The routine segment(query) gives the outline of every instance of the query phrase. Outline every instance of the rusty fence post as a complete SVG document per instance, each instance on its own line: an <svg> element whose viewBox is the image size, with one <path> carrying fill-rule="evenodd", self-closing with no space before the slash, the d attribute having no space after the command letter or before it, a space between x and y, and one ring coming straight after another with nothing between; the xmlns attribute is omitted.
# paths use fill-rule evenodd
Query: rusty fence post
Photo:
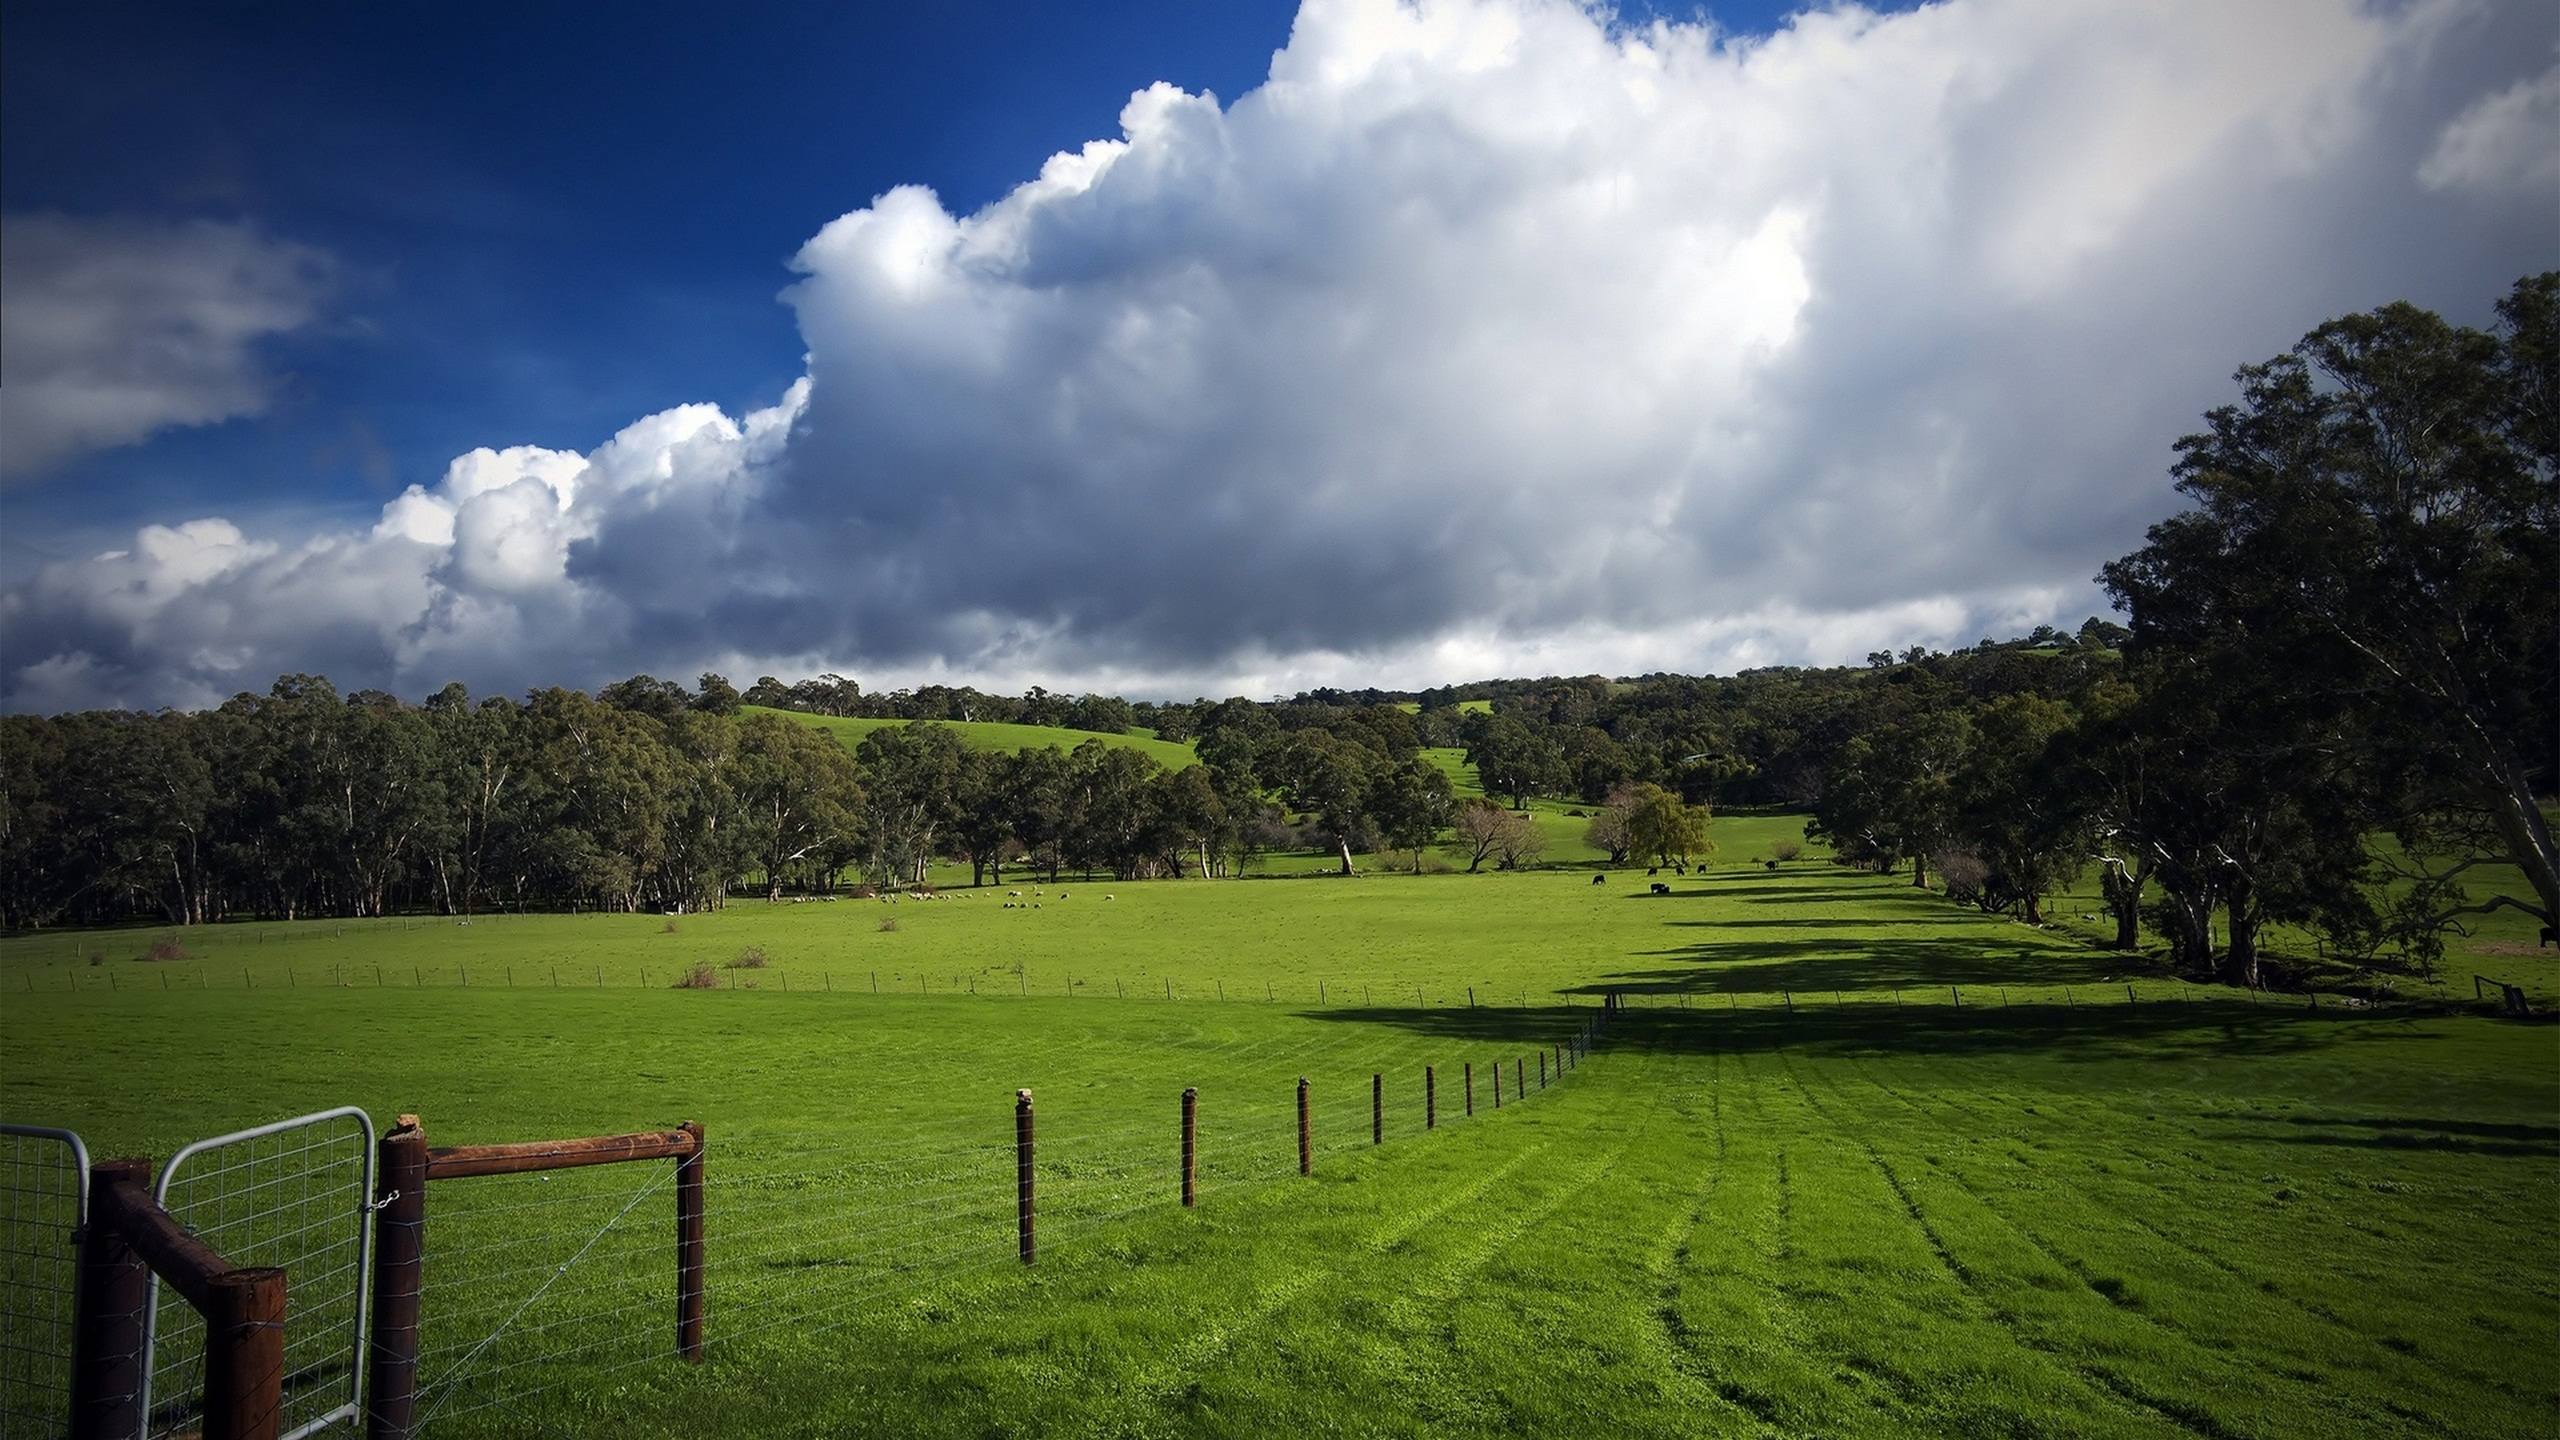
<svg viewBox="0 0 2560 1440"><path fill-rule="evenodd" d="M1312 1174L1312 1164L1309 1083L1302 1075L1297 1085L1298 1147L1300 1172L1302 1176Z"/></svg>
<svg viewBox="0 0 2560 1440"><path fill-rule="evenodd" d="M1034 1113L1032 1092L1027 1088L1017 1090L1016 1115L1018 1242L1020 1262L1027 1266L1035 1263L1034 1192Z"/></svg>
<svg viewBox="0 0 2560 1440"><path fill-rule="evenodd" d="M705 1216L704 1172L706 1159L703 1127L696 1121L678 1127L693 1138L692 1150L677 1161L676 1182L677 1295L677 1348L680 1359L695 1364L702 1359L704 1328Z"/></svg>
<svg viewBox="0 0 2560 1440"><path fill-rule="evenodd" d="M423 1231L428 1162L426 1138L417 1115L401 1114L395 1127L378 1140L366 1433L370 1440L407 1440L414 1428L423 1266Z"/></svg>
<svg viewBox="0 0 2560 1440"><path fill-rule="evenodd" d="M77 1440L125 1440L142 1432L141 1390L145 1320L149 1303L149 1270L112 1226L98 1222L98 1199L117 1181L146 1190L151 1167L148 1159L118 1159L93 1163L90 1170L92 1205L80 1235L72 1364L71 1435Z"/></svg>
<svg viewBox="0 0 2560 1440"><path fill-rule="evenodd" d="M1187 1208L1196 1207L1196 1108L1197 1094L1196 1087L1186 1087L1181 1098L1181 1204Z"/></svg>
<svg viewBox="0 0 2560 1440"><path fill-rule="evenodd" d="M1373 1145L1383 1143L1383 1073L1373 1072Z"/></svg>
<svg viewBox="0 0 2560 1440"><path fill-rule="evenodd" d="M274 1266L237 1269L212 1279L206 1298L202 1436L207 1440L274 1440L280 1430L287 1292L285 1271Z"/></svg>
<svg viewBox="0 0 2560 1440"><path fill-rule="evenodd" d="M1436 1079L1434 1067L1426 1065L1425 1073L1426 1111L1426 1131L1436 1129Z"/></svg>

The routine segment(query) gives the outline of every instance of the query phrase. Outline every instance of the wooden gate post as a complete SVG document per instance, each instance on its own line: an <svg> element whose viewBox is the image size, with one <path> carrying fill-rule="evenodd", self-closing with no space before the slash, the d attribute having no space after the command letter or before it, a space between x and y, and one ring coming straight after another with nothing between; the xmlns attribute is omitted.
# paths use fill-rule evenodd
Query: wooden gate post
<svg viewBox="0 0 2560 1440"><path fill-rule="evenodd" d="M92 1204L81 1231L76 1287L70 1434L77 1440L126 1440L143 1432L141 1401L145 1320L149 1304L149 1271L143 1259L126 1244L113 1226L99 1222L97 1199L119 1180L139 1189L149 1186L149 1159L118 1159L93 1163L90 1169Z"/></svg>
<svg viewBox="0 0 2560 1440"><path fill-rule="evenodd" d="M203 1440L274 1440L280 1432L287 1291L285 1271L274 1266L237 1269L214 1278L206 1289Z"/></svg>
<svg viewBox="0 0 2560 1440"><path fill-rule="evenodd" d="M369 1440L408 1440L414 1427L423 1267L423 1232L429 1151L418 1115L401 1114L395 1127L379 1139L375 1201L371 1331L366 1423Z"/></svg>
<svg viewBox="0 0 2560 1440"><path fill-rule="evenodd" d="M1186 1087L1181 1096L1181 1202L1186 1209L1196 1206L1196 1087Z"/></svg>
<svg viewBox="0 0 2560 1440"><path fill-rule="evenodd" d="M1300 1172L1302 1176L1311 1174L1311 1136L1309 1090L1309 1081L1303 1076L1298 1079L1297 1090L1298 1141Z"/></svg>
<svg viewBox="0 0 2560 1440"><path fill-rule="evenodd" d="M1034 1189L1034 1113L1032 1091L1026 1088L1018 1090L1016 1107L1018 1242L1020 1262L1027 1266L1035 1264Z"/></svg>
<svg viewBox="0 0 2560 1440"><path fill-rule="evenodd" d="M687 1122L678 1128L692 1136L693 1148L677 1162L676 1185L677 1237L677 1347L681 1360L698 1364L702 1357L704 1324L705 1212L704 1177L705 1160L704 1131L699 1122Z"/></svg>

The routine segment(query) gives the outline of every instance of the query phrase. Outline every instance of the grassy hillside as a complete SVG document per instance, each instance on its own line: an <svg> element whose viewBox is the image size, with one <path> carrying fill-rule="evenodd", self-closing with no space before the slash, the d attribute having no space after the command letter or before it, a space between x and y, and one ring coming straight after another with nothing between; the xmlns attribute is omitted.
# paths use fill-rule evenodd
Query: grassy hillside
<svg viewBox="0 0 2560 1440"><path fill-rule="evenodd" d="M1142 751L1167 768L1179 769L1198 762L1192 745L1156 739L1152 732L1141 728L1118 734L1040 726L986 722L933 722L946 725L970 748L1016 752L1037 747L1071 750L1090 738ZM877 729L914 723L906 720L833 717L746 706L751 712L772 714L830 731L849 751L858 746L862 737Z"/></svg>
<svg viewBox="0 0 2560 1440"><path fill-rule="evenodd" d="M2560 1323L2559 1055L2546 1028L2462 1015L2259 1004L2142 980L2128 998L2114 958L1869 877L1811 863L1681 878L1667 899L1578 873L1040 888L1041 910L1006 910L1002 894L924 903L747 904L677 922L627 915L225 928L183 936L196 959L136 962L142 934L0 942L0 1086L13 1120L74 1125L99 1153L168 1153L187 1138L332 1103L421 1112L436 1144L527 1139L702 1120L709 1130L709 1358L699 1369L668 1359L667 1166L631 1165L433 1187L422 1374L432 1435L1589 1435L2534 1436L2548 1433ZM1014 1259L1012 1102L1026 1085L1038 1103L1040 1263ZM1615 989L1636 1003L1589 1060L1540 1089L1538 1061ZM672 969L756 946L772 959L715 993L668 990ZM1200 1206L1175 1202L1177 1099L1200 1092ZM1297 1175L1293 1096L1302 1075L1314 1097L1314 1175ZM1383 1077L1384 1144L1369 1136L1371 1075ZM1438 1126L1423 1122L1423 1067L1435 1070Z"/></svg>

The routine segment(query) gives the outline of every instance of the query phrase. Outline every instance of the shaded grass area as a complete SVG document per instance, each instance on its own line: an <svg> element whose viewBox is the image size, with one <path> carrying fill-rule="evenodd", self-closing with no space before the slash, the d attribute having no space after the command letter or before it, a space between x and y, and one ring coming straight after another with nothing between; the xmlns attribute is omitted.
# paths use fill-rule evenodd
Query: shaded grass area
<svg viewBox="0 0 2560 1440"><path fill-rule="evenodd" d="M332 1103L421 1112L436 1143L526 1139L704 1121L711 1137L711 1358L699 1370L673 1365L665 1165L440 1184L431 1192L427 1362L435 1435L1475 1434L2212 1436L2549 1434L2560 1381L2560 1030L2458 1014L2267 1003L2139 976L2071 939L1964 912L1900 882L1808 864L1683 877L1660 899L1574 874L1132 886L1008 912L993 898L895 907L783 905L688 917L536 917L460 926L232 927L188 934L189 961L76 963L49 939L0 947L0 1110L84 1130L100 1152L166 1153L195 1136ZM1038 1096L1043 1256L1028 1272L1013 1259L1012 1093ZM1627 997L1605 1049L1541 1091L1535 1054L1591 1020L1600 991ZM1178 1094L1201 1090L1203 1204L1175 1204ZM752 944L771 960L717 993L665 989L678 959L727 959ZM474 986L364 984L366 966L473 967ZM1293 1098L1301 1074L1316 1095L1316 1174L1296 1175ZM1387 1144L1368 1141L1370 1075L1387 1077ZM603 970L603 988L543 984L551 967ZM931 992L854 985L875 963ZM1423 1128L1423 1066L1436 1067L1439 1126ZM184 988L245 966L258 988Z"/></svg>

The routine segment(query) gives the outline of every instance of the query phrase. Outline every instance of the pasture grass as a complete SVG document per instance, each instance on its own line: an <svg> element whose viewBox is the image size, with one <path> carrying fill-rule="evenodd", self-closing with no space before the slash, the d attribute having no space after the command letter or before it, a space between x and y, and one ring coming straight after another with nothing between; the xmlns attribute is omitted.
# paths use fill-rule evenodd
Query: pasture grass
<svg viewBox="0 0 2560 1440"><path fill-rule="evenodd" d="M992 722L934 721L952 731L968 748L1016 752L1036 748L1070 751L1088 740L1139 750L1169 769L1181 769L1198 762L1197 752L1190 743L1162 741L1144 727L1113 733L1035 725ZM749 706L744 711L772 715L825 730L852 752L864 737L878 729L920 723L902 719L836 717Z"/></svg>
<svg viewBox="0 0 2560 1440"><path fill-rule="evenodd" d="M2253 1002L2138 975L2072 937L1971 914L1899 881L1803 862L1677 878L1667 899L1577 873L1083 886L1013 911L1003 895L889 906L751 903L688 917L560 916L198 929L183 960L139 960L155 931L0 942L0 1090L9 1118L81 1128L98 1152L166 1154L189 1138L332 1103L422 1113L435 1143L517 1140L704 1121L710 1134L710 1358L673 1364L665 1164L437 1183L430 1204L425 1378L434 1435L1446 1434L2220 1436L2548 1435L2560 1386L2560 1051L2551 1028L2444 1010ZM1042 1254L1029 1271L1013 1259L1012 1094L1038 1097ZM1541 1091L1534 1056L1590 1022L1602 991L1629 997L1599 1050ZM1177 1098L1200 1089L1202 1205L1175 1204ZM1293 1093L1302 1074L1316 1096L1316 1174L1295 1174ZM668 989L681 964L769 954L706 993ZM1387 1077L1387 1143L1368 1136L1370 1075ZM1423 1128L1422 1067L1436 1066L1440 1125Z"/></svg>

